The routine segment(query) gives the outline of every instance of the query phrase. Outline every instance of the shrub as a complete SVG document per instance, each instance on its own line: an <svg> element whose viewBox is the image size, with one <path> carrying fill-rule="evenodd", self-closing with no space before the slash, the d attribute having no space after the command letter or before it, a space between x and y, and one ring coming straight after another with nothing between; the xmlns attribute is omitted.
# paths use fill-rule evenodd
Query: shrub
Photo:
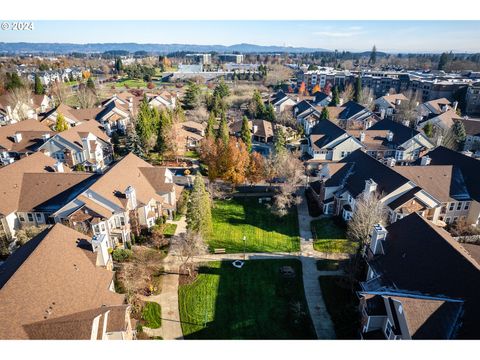
<svg viewBox="0 0 480 360"><path fill-rule="evenodd" d="M147 302L144 307L142 311L142 318L145 322L145 326L150 327L148 328L156 329L160 327L161 325L161 308L159 304L157 303L151 302Z"/></svg>
<svg viewBox="0 0 480 360"><path fill-rule="evenodd" d="M131 245L130 241L126 241L125 243L125 247L129 250L131 250Z"/></svg>
<svg viewBox="0 0 480 360"><path fill-rule="evenodd" d="M136 327L136 331L139 333L143 333L143 326L139 323L137 323Z"/></svg>
<svg viewBox="0 0 480 360"><path fill-rule="evenodd" d="M127 249L125 250L126 249L116 248L118 249L113 250L112 256L114 261L121 262L128 260L131 257L132 253L132 251Z"/></svg>

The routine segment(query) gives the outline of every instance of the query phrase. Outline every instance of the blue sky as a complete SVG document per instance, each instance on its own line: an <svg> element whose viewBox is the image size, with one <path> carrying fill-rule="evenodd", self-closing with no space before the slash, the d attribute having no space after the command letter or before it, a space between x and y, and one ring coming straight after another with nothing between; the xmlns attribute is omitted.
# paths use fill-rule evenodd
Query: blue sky
<svg viewBox="0 0 480 360"><path fill-rule="evenodd" d="M230 45L240 43L250 43L262 45L284 45L356 51L370 50L374 43L379 51L396 52L418 51L422 52L455 51L480 52L480 21L166 21L161 21L34 21L35 30L31 31L0 31L0 41L9 42L59 42L82 43L121 42L152 43L213 44Z"/></svg>

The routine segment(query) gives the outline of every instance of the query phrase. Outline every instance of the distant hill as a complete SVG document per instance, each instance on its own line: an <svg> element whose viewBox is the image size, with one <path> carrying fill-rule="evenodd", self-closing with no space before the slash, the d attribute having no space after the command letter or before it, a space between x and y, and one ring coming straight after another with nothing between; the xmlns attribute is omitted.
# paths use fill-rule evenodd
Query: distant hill
<svg viewBox="0 0 480 360"><path fill-rule="evenodd" d="M55 53L59 54L74 53L102 53L106 51L115 51L122 50L131 53L142 51L149 53L156 53L161 54L176 52L208 52L229 53L233 52L248 53L303 53L321 51L331 51L326 49L316 48L293 47L279 46L266 46L242 43L229 46L219 45L168 44L149 44L127 43L93 43L83 44L61 43L30 43L22 42L12 43L0 42L0 53Z"/></svg>

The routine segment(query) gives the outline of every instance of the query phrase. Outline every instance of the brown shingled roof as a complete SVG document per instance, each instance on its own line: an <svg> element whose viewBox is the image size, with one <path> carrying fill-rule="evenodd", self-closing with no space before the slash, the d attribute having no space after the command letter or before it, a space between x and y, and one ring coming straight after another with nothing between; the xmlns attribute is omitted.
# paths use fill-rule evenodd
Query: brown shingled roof
<svg viewBox="0 0 480 360"><path fill-rule="evenodd" d="M34 119L29 119L5 126L0 127L0 148L3 148L8 151L21 153L29 151L35 151L31 148L40 146L43 142L42 135L47 134L54 136L55 132L45 125ZM12 137L17 133L21 133L23 139L17 144Z"/></svg>
<svg viewBox="0 0 480 360"><path fill-rule="evenodd" d="M76 318L78 325L82 317L78 313L91 312L95 313L101 306L123 305L124 296L110 291L109 287L113 279L114 272L95 266L96 254L89 249L90 245L84 235L61 224L57 224L42 234L40 241L30 240L38 244L27 253L15 253L5 262L4 267L17 266L16 270L8 279L0 290L0 339L24 339L33 338L54 339L83 339L88 333L88 321L81 326L73 326L67 321L61 321L62 317ZM23 262L19 261L18 256L24 256ZM90 315L82 319L93 319ZM56 326L46 326L54 322Z"/></svg>
<svg viewBox="0 0 480 360"><path fill-rule="evenodd" d="M23 175L26 173L36 172L37 173L53 171L53 166L56 162L56 160L43 154L43 153L38 152L21 159L7 166L0 169L0 214L7 215L17 210L22 187ZM71 171L69 168L65 168L65 172L67 173Z"/></svg>

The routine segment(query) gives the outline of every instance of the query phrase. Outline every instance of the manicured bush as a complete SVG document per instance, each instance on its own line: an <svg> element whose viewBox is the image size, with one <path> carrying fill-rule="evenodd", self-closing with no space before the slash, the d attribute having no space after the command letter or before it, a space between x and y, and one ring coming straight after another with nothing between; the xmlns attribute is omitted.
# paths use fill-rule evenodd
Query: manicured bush
<svg viewBox="0 0 480 360"><path fill-rule="evenodd" d="M116 248L118 249L113 250L112 257L114 261L121 262L128 260L131 256L133 251L126 249Z"/></svg>

